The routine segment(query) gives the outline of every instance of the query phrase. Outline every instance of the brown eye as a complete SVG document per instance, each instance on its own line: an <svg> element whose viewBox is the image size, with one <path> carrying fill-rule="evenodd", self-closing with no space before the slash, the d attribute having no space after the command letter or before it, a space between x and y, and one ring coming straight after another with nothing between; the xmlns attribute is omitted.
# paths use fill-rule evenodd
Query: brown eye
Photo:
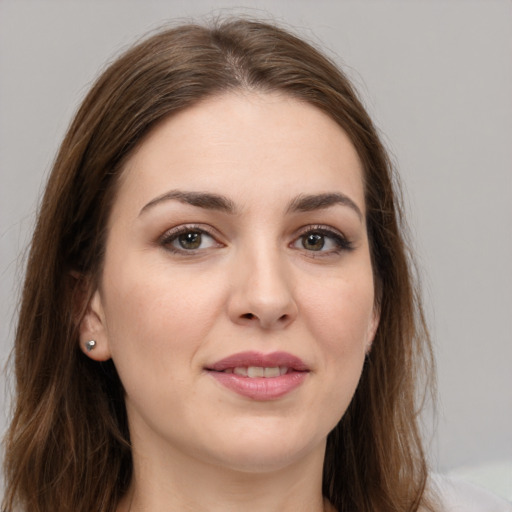
<svg viewBox="0 0 512 512"><path fill-rule="evenodd" d="M223 245L216 241L214 237L207 232L199 228L183 226L166 233L162 238L161 243L165 248L173 252L184 254L189 253L194 255L196 251L200 251L216 247Z"/></svg>
<svg viewBox="0 0 512 512"><path fill-rule="evenodd" d="M325 236L321 234L317 233L311 233L302 237L302 244L303 248L309 251L319 251L323 249L325 244Z"/></svg>
<svg viewBox="0 0 512 512"><path fill-rule="evenodd" d="M177 241L179 245L182 249L189 250L193 250L197 249L201 246L202 240L202 233L198 232L188 232L183 234L182 234L177 237Z"/></svg>
<svg viewBox="0 0 512 512"><path fill-rule="evenodd" d="M301 235L292 242L291 246L297 249L304 250L310 253L319 253L318 255L326 256L339 254L344 251L349 251L353 249L352 243L341 233L337 230L326 226L311 226L310 229L304 230Z"/></svg>

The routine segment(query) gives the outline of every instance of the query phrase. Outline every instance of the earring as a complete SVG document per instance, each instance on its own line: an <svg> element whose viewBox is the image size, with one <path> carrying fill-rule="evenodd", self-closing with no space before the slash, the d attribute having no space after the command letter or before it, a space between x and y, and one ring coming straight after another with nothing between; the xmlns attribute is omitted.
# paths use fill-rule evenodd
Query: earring
<svg viewBox="0 0 512 512"><path fill-rule="evenodd" d="M88 352L92 351L95 347L96 345L96 341L94 340L90 340L85 343L85 345L87 352Z"/></svg>

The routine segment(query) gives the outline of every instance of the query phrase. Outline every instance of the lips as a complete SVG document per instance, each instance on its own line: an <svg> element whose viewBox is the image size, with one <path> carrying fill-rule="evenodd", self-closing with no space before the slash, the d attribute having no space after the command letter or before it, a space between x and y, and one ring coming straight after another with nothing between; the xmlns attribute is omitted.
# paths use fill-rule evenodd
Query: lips
<svg viewBox="0 0 512 512"><path fill-rule="evenodd" d="M301 359L286 352L276 352L268 354L263 354L256 352L243 352L225 358L207 367L207 370L222 372L229 369L233 369L237 367L261 367L265 368L286 367L296 371L309 371L308 367Z"/></svg>
<svg viewBox="0 0 512 512"><path fill-rule="evenodd" d="M228 357L209 365L205 369L215 380L232 391L249 398L261 401L277 399L291 392L303 383L309 373L309 368L301 359L286 352L276 352L269 354L265 354L254 352L243 352Z"/></svg>

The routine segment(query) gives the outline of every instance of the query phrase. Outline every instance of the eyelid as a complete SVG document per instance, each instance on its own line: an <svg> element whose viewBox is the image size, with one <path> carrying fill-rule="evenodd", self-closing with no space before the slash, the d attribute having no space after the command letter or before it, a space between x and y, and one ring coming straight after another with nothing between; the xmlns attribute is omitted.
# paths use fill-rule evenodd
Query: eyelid
<svg viewBox="0 0 512 512"><path fill-rule="evenodd" d="M158 239L158 244L173 253L187 255L193 255L198 253L202 253L212 247L193 249L181 249L171 244L181 235L190 232L197 232L212 238L216 247L224 247L226 244L219 240L224 237L215 229L211 225L192 223L190 224L181 224L165 231ZM303 248L302 250L306 252L311 256L318 257L327 256L345 251L350 251L354 249L353 242L340 230L329 225L319 224L313 224L304 226L297 230L289 247L300 250L300 248L293 247L301 237L311 233L318 233L331 239L337 248L324 251L314 251Z"/></svg>
<svg viewBox="0 0 512 512"><path fill-rule="evenodd" d="M311 233L319 233L332 239L337 246L337 250L323 251L309 251L302 249L305 251L316 257L325 256L338 253L342 251L350 251L354 249L353 242L340 230L328 225L318 224L304 226L299 229L291 244L292 246L302 237Z"/></svg>
<svg viewBox="0 0 512 512"><path fill-rule="evenodd" d="M220 247L226 245L219 241L220 235L214 228L208 225L191 223L193 224L182 224L166 230L158 239L158 244L162 246L167 250L174 253L192 255L199 252L203 252L207 249L191 249L187 250L174 247L171 244L176 238L183 234L190 232L197 232L206 235L214 240L217 246Z"/></svg>

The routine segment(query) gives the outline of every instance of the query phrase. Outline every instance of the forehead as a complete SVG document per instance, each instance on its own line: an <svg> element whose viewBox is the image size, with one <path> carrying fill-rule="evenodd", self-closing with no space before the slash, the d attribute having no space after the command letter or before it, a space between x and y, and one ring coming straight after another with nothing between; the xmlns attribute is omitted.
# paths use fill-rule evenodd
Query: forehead
<svg viewBox="0 0 512 512"><path fill-rule="evenodd" d="M120 184L118 202L127 198L140 208L149 200L169 190L177 188L194 191L206 191L231 195L242 203L251 199L285 200L296 195L337 191L348 194L364 212L364 198L361 164L356 151L348 137L335 121L314 106L282 94L270 93L235 92L209 98L161 122L146 138L126 163Z"/></svg>

